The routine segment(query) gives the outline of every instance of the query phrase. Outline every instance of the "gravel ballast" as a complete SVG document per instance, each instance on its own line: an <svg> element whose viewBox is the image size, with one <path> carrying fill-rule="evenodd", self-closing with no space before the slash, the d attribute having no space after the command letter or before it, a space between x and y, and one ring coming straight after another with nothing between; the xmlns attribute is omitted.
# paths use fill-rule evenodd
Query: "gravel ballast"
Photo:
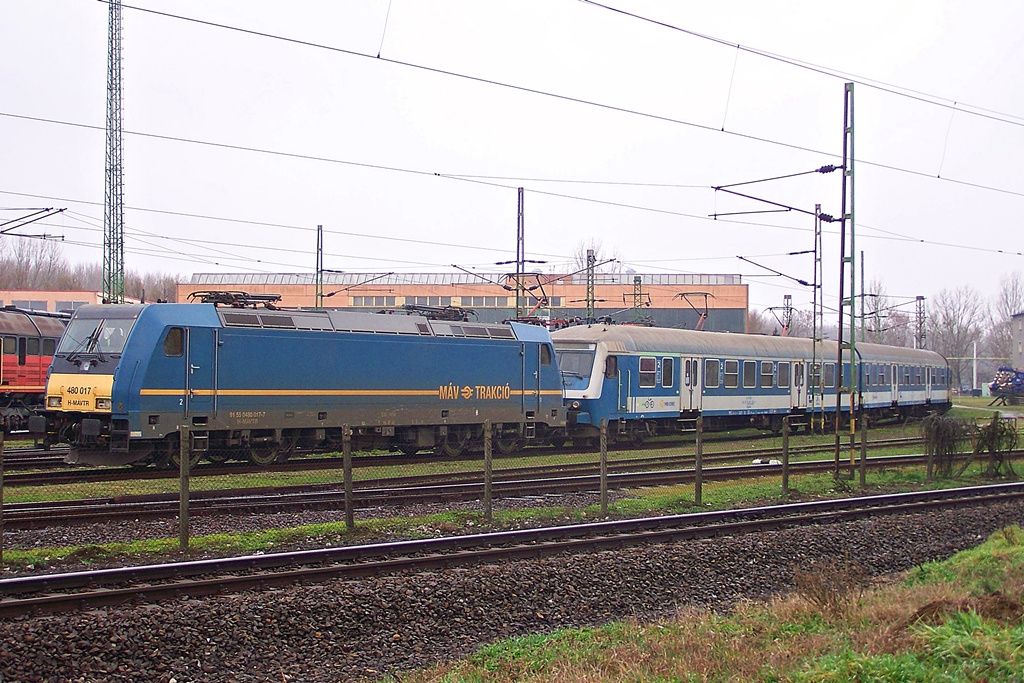
<svg viewBox="0 0 1024 683"><path fill-rule="evenodd" d="M794 568L806 567L820 558L843 558L859 563L872 575L884 575L948 556L979 543L996 530L1011 524L1024 525L1024 505L1013 503L737 536L447 570L443 572L408 574L215 597L0 621L0 673L3 681L267 681L336 681L364 677L371 680L469 653L485 643L512 636L632 618L655 618L673 614L681 606L697 605L723 609L739 598L760 598L788 590Z"/></svg>

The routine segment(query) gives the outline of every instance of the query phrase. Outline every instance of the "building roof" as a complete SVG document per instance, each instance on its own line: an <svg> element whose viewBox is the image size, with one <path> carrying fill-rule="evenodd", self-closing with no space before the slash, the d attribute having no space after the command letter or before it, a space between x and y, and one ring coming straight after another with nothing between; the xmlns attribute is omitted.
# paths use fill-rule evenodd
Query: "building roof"
<svg viewBox="0 0 1024 683"><path fill-rule="evenodd" d="M457 285L493 283L503 283L509 272L499 273L348 273L326 272L322 274L324 285L357 285L371 281L380 285ZM595 273L595 285L632 285L638 275L644 285L742 285L742 277L738 274L686 274L666 273L646 274L626 272L622 273ZM186 284L205 287L231 285L315 285L315 275L311 273L194 273ZM540 273L543 282L567 281L571 284L586 285L586 273L567 275Z"/></svg>

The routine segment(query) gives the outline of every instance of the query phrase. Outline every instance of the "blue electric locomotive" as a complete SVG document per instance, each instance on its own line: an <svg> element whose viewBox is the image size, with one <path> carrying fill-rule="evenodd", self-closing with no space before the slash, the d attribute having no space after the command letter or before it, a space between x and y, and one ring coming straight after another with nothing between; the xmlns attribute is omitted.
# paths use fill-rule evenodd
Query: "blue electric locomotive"
<svg viewBox="0 0 1024 683"><path fill-rule="evenodd" d="M46 412L29 426L48 441L72 444L72 460L93 464L164 463L177 461L180 428L190 428L192 459L246 458L261 465L284 459L293 453L338 449L348 425L354 450L381 449L410 453L429 448L449 457L482 443L484 422L491 420L498 450L511 452L525 442L566 428L560 378L550 337L545 328L517 323L491 324L432 320L416 315L388 315L318 310L280 310L217 307L213 304L162 304L83 306L76 311L57 349L46 386Z"/></svg>
<svg viewBox="0 0 1024 683"><path fill-rule="evenodd" d="M784 417L834 416L836 410L837 342L819 343L817 350L810 339L630 326L591 325L566 328L551 333L562 374L571 433L577 438L596 437L601 421L606 419L611 437L639 444L646 437L689 429L698 415L703 415L706 429L754 427L779 431ZM859 405L869 419L921 415L929 410L947 410L950 403L947 362L936 352L864 343L856 345ZM843 395L843 411L850 411L849 393ZM849 373L849 354L847 350L842 372ZM809 419L797 419L797 423L809 424Z"/></svg>

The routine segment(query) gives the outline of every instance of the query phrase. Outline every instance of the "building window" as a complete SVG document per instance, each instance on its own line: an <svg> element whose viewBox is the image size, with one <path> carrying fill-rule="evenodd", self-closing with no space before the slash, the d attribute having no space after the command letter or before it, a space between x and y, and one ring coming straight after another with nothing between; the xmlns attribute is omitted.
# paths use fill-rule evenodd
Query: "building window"
<svg viewBox="0 0 1024 683"><path fill-rule="evenodd" d="M357 307L392 307L396 305L396 297L392 296L354 296L352 299L352 306Z"/></svg>
<svg viewBox="0 0 1024 683"><path fill-rule="evenodd" d="M639 358L639 386L645 388L656 386L656 359L653 357L648 357L644 356Z"/></svg>
<svg viewBox="0 0 1024 683"><path fill-rule="evenodd" d="M18 308L30 310L35 310L44 311L48 310L46 301L30 300L12 300L12 305Z"/></svg>
<svg viewBox="0 0 1024 683"><path fill-rule="evenodd" d="M760 386L763 388L772 388L774 384L773 379L773 362L769 361L761 361L761 375Z"/></svg>
<svg viewBox="0 0 1024 683"><path fill-rule="evenodd" d="M738 386L739 374L739 361L735 360L726 360L724 368L724 388L735 388Z"/></svg>
<svg viewBox="0 0 1024 683"><path fill-rule="evenodd" d="M719 386L720 378L720 361L716 359L707 359L705 362L704 385L707 388L716 388Z"/></svg>
<svg viewBox="0 0 1024 683"><path fill-rule="evenodd" d="M86 305L87 302L81 301L55 301L55 311L73 311L81 306Z"/></svg>
<svg viewBox="0 0 1024 683"><path fill-rule="evenodd" d="M451 306L451 297L427 296L416 296L414 297L406 297L406 303L411 305L432 306ZM364 297L367 299L381 299L385 297ZM394 300L394 297L386 297L389 299ZM373 304L377 306L382 304ZM394 305L393 303L388 305Z"/></svg>

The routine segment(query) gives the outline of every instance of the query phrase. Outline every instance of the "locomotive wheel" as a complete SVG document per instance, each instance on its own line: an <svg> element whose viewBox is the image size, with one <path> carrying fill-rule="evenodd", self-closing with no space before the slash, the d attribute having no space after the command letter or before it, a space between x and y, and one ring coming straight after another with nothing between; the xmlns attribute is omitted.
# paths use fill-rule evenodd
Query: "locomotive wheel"
<svg viewBox="0 0 1024 683"><path fill-rule="evenodd" d="M506 437L496 439L495 444L498 451L503 454L509 454L521 449L524 441L519 437Z"/></svg>
<svg viewBox="0 0 1024 683"><path fill-rule="evenodd" d="M450 430L448 435L439 445L435 446L434 451L436 455L446 457L456 457L462 454L466 448L469 440L468 435L458 434Z"/></svg>
<svg viewBox="0 0 1024 683"><path fill-rule="evenodd" d="M250 460L255 464L261 466L268 466L274 463L280 457L280 449L278 444L263 444L259 445L251 446L247 449L247 454Z"/></svg>
<svg viewBox="0 0 1024 683"><path fill-rule="evenodd" d="M169 459L170 465L174 468L180 468L181 464L180 451L175 443L174 445L175 449L170 455ZM189 467L190 469L194 467L199 463L203 456L203 452L199 451L200 452L191 452L189 459Z"/></svg>

